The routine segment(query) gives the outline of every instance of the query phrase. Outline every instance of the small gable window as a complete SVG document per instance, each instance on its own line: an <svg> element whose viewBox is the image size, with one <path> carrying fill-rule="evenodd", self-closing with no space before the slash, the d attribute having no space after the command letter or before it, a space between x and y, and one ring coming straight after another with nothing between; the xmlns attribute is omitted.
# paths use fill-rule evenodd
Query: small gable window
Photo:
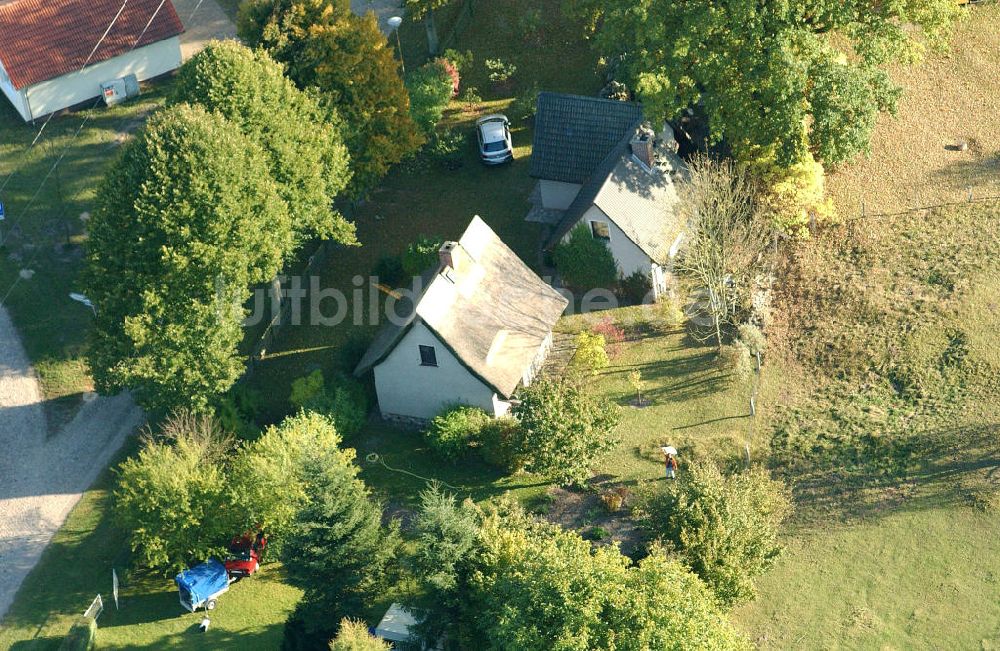
<svg viewBox="0 0 1000 651"><path fill-rule="evenodd" d="M437 366L436 351L434 346L420 345L419 346L420 357L422 366Z"/></svg>
<svg viewBox="0 0 1000 651"><path fill-rule="evenodd" d="M610 240L610 229L608 223L601 221L591 221L590 223L592 234L595 239Z"/></svg>

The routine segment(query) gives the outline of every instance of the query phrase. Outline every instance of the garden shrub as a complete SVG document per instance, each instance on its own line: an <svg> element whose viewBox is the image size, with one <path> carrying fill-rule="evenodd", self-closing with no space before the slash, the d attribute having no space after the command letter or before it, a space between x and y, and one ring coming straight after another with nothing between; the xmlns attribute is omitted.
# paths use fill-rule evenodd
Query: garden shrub
<svg viewBox="0 0 1000 651"><path fill-rule="evenodd" d="M454 98L458 96L460 88L460 73L457 65L452 61L445 57L441 57L436 60L444 69L452 83L452 91L451 98Z"/></svg>
<svg viewBox="0 0 1000 651"><path fill-rule="evenodd" d="M625 337L625 333L623 328L619 327L611 316L606 316L591 328L592 333L600 335L604 337L605 345L605 349L610 359L614 358L621 354Z"/></svg>
<svg viewBox="0 0 1000 651"><path fill-rule="evenodd" d="M308 375L296 379L292 382L289 402L296 408L304 408L314 403L322 397L325 391L325 382L321 370L315 370Z"/></svg>
<svg viewBox="0 0 1000 651"><path fill-rule="evenodd" d="M573 366L584 371L590 375L594 375L599 371L609 366L609 359L605 348L605 340L603 335L582 330L575 339L576 349L571 361Z"/></svg>
<svg viewBox="0 0 1000 651"><path fill-rule="evenodd" d="M664 295L659 298L656 304L655 308L657 320L661 327L669 329L681 326L685 320L685 315L683 309L678 305L676 300L671 297Z"/></svg>
<svg viewBox="0 0 1000 651"><path fill-rule="evenodd" d="M736 340L730 345L722 346L719 352L719 360L723 369L731 372L735 379L744 380L749 379L754 374L754 363L749 349L742 341Z"/></svg>
<svg viewBox="0 0 1000 651"><path fill-rule="evenodd" d="M486 462L510 473L518 472L522 469L525 463L524 457L518 453L517 445L519 424L516 419L509 417L503 417L490 420L480 431L481 454Z"/></svg>
<svg viewBox="0 0 1000 651"><path fill-rule="evenodd" d="M80 617L72 626L66 636L58 647L59 651L89 651L94 648L96 643L97 627L96 620L92 617Z"/></svg>
<svg viewBox="0 0 1000 651"><path fill-rule="evenodd" d="M512 120L524 120L534 117L537 106L537 98L540 88L537 82L534 83L520 92L510 106L507 113Z"/></svg>
<svg viewBox="0 0 1000 651"><path fill-rule="evenodd" d="M586 290L594 288L609 288L615 285L618 275L617 265L612 254L606 245L592 236L590 230L587 226L580 224L573 229L568 240L558 244L552 254L555 265L564 283L577 290Z"/></svg>
<svg viewBox="0 0 1000 651"><path fill-rule="evenodd" d="M402 256L402 265L404 272L407 276L419 276L432 267L438 264L438 252L444 240L439 237L421 236L418 240L410 244Z"/></svg>
<svg viewBox="0 0 1000 651"><path fill-rule="evenodd" d="M460 405L449 408L434 418L425 433L425 440L435 452L450 460L457 460L469 454L472 449L480 446L480 435L482 430L492 419L483 409Z"/></svg>
<svg viewBox="0 0 1000 651"><path fill-rule="evenodd" d="M460 72L467 71L474 61L474 55L469 49L464 52L449 48L444 51L442 58L450 62Z"/></svg>
<svg viewBox="0 0 1000 651"><path fill-rule="evenodd" d="M747 323L739 326L738 331L738 340L742 342L749 351L751 355L763 354L767 346L767 340L761 329L754 325Z"/></svg>
<svg viewBox="0 0 1000 651"><path fill-rule="evenodd" d="M327 385L321 371L317 370L308 375L293 381L289 402L297 408L315 411L329 416L334 420L337 431L341 436L347 437L359 432L367 419L369 404L367 393L363 385L355 379L344 376L338 377L331 385Z"/></svg>
<svg viewBox="0 0 1000 651"><path fill-rule="evenodd" d="M467 147L467 134L461 130L448 128L436 133L425 151L429 157L447 170L456 170L463 166L465 159L465 151Z"/></svg>
<svg viewBox="0 0 1000 651"><path fill-rule="evenodd" d="M488 73L488 77L495 87L503 88L517 72L517 65L498 58L495 59L486 59L484 64Z"/></svg>
<svg viewBox="0 0 1000 651"><path fill-rule="evenodd" d="M721 604L729 606L748 601L756 594L754 580L772 567L782 549L778 542L779 527L792 509L787 489L781 482L773 480L760 468L725 476L712 462L687 464L676 483L649 483L634 508L640 526L653 535L671 543L687 563L714 591Z"/></svg>
<svg viewBox="0 0 1000 651"><path fill-rule="evenodd" d="M832 199L825 197L825 180L823 165L811 157L786 169L772 164L758 164L766 189L762 201L765 212L770 215L776 227L782 231L795 237L808 237L810 221L814 220L818 223L835 220L836 212Z"/></svg>
<svg viewBox="0 0 1000 651"><path fill-rule="evenodd" d="M427 138L431 137L447 106L453 95L455 82L444 60L439 59L427 63L411 73L407 76L406 83L410 98L410 116Z"/></svg>
<svg viewBox="0 0 1000 651"><path fill-rule="evenodd" d="M623 305L640 305L649 302L652 297L652 284L649 275L640 271L636 271L631 274L620 279L617 287L616 294Z"/></svg>
<svg viewBox="0 0 1000 651"><path fill-rule="evenodd" d="M342 618L339 630L335 638L330 641L329 647L330 651L391 651L393 647L387 642L370 634L367 624L363 621L347 618Z"/></svg>

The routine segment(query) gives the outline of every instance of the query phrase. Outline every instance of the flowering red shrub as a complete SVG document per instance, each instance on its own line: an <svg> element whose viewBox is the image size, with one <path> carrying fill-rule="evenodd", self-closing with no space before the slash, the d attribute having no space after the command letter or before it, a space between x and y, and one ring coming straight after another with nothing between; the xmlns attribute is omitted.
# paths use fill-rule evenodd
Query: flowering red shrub
<svg viewBox="0 0 1000 651"><path fill-rule="evenodd" d="M445 58L439 58L437 61L446 71L452 80L452 88L453 86L452 98L457 97L460 87L460 75L458 70L454 63Z"/></svg>
<svg viewBox="0 0 1000 651"><path fill-rule="evenodd" d="M605 344L605 349L610 357L617 357L622 352L622 343L625 338L625 333L623 329L615 324L611 316L604 318L592 327L591 330L594 334L599 334L604 336Z"/></svg>

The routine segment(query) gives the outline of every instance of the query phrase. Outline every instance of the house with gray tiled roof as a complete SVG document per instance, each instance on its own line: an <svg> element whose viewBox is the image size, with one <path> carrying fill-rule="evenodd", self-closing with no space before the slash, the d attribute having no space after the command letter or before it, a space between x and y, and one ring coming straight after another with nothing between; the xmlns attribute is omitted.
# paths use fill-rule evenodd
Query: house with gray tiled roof
<svg viewBox="0 0 1000 651"><path fill-rule="evenodd" d="M388 420L427 421L452 404L479 406L493 416L503 416L510 408L510 400L519 386L529 385L547 357L552 343L552 329L569 301L540 278L477 216L457 242L447 242L440 248L438 264L419 279L419 285L387 302L388 319L354 371L357 377L373 372L380 412Z"/></svg>
<svg viewBox="0 0 1000 651"><path fill-rule="evenodd" d="M655 297L667 289L670 264L683 238L683 226L676 210L678 199L675 180L686 168L676 152L677 146L671 127L665 124L659 135L643 123L642 106L636 103L544 92L539 94L535 120L535 131L530 174L539 180L530 198L532 208L526 219L547 225L544 249L551 250L582 223L594 237L603 240L609 248L623 277L638 273L648 276Z"/></svg>

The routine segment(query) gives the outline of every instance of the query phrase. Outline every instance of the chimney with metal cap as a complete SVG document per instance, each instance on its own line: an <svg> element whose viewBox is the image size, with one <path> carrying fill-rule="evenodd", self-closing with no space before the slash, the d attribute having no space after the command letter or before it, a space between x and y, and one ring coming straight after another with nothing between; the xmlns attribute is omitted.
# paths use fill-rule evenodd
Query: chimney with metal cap
<svg viewBox="0 0 1000 651"><path fill-rule="evenodd" d="M454 241L445 241L439 249L439 260L443 269L449 269L456 270L457 256L457 251L458 243Z"/></svg>
<svg viewBox="0 0 1000 651"><path fill-rule="evenodd" d="M630 143L631 151L634 156L644 165L648 168L653 168L655 164L654 146L655 134L651 129L644 125L638 128Z"/></svg>

